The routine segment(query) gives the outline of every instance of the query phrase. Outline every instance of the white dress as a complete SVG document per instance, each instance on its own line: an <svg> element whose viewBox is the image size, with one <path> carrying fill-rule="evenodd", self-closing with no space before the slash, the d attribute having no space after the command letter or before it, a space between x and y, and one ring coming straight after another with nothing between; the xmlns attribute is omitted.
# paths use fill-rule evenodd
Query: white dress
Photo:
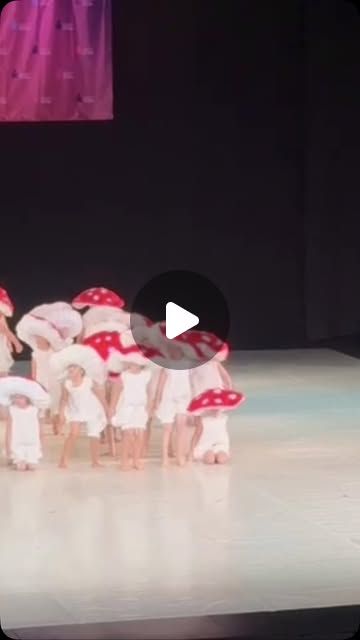
<svg viewBox="0 0 360 640"><path fill-rule="evenodd" d="M32 356L36 366L36 381L44 387L49 392L51 400L51 406L50 404L51 413L55 415L59 413L59 405L61 394L61 385L55 374L52 370L50 364L50 360L54 352L52 349L45 350L35 349L34 348Z"/></svg>
<svg viewBox="0 0 360 640"><path fill-rule="evenodd" d="M210 389L223 388L224 384L220 373L218 363L214 359L196 368L191 371L191 380L195 397Z"/></svg>
<svg viewBox="0 0 360 640"><path fill-rule="evenodd" d="M166 370L167 378L164 385L163 392L157 414L158 419L164 424L169 424L173 423L177 415L186 415L188 406L192 398L192 393L190 377L190 370Z"/></svg>
<svg viewBox="0 0 360 640"><path fill-rule="evenodd" d="M10 452L12 461L16 464L23 463L33 465L37 465L42 456L40 434L39 410L35 407L31 405L25 408L21 408L13 406L8 407L11 419L11 429Z"/></svg>
<svg viewBox="0 0 360 640"><path fill-rule="evenodd" d="M4 334L0 332L0 374L8 374L14 362L11 354L11 350L9 342L7 338Z"/></svg>
<svg viewBox="0 0 360 640"><path fill-rule="evenodd" d="M112 421L113 426L120 427L124 430L137 428L140 429L146 429L148 418L147 408L148 394L148 386L150 382L152 374L147 368L138 373L133 373L126 371L121 374L121 378L123 386L122 393Z"/></svg>
<svg viewBox="0 0 360 640"><path fill-rule="evenodd" d="M70 380L66 380L64 384L69 396L65 411L65 417L68 422L73 423L80 423L85 425L87 435L90 437L98 437L107 425L107 420L104 408L103 406L93 391L93 382L89 377L85 376L82 382L79 386L74 386Z"/></svg>
<svg viewBox="0 0 360 640"><path fill-rule="evenodd" d="M228 417L226 414L222 414L216 417L208 416L202 418L203 431L200 439L194 451L194 460L201 460L204 456L206 452L210 451L216 454L219 453L223 453L230 454L230 445L227 424Z"/></svg>

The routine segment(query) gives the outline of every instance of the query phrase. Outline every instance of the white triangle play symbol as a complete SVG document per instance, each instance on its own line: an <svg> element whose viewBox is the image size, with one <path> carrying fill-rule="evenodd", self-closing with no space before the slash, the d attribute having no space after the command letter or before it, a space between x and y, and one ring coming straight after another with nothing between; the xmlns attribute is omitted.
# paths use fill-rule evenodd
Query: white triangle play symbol
<svg viewBox="0 0 360 640"><path fill-rule="evenodd" d="M191 329L200 323L200 321L198 317L173 302L166 303L166 337L171 340Z"/></svg>

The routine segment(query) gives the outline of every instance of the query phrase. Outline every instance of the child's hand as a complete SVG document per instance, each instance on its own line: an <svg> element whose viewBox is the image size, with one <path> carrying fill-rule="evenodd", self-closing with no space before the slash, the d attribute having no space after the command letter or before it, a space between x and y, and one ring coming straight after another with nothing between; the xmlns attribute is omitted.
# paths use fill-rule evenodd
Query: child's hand
<svg viewBox="0 0 360 640"><path fill-rule="evenodd" d="M65 415L62 413L60 413L58 419L57 426L59 434L62 433L63 429L65 425Z"/></svg>
<svg viewBox="0 0 360 640"><path fill-rule="evenodd" d="M15 346L15 350L17 354L21 354L23 352L24 348L22 344L20 343L16 343Z"/></svg>
<svg viewBox="0 0 360 640"><path fill-rule="evenodd" d="M153 419L155 416L156 415L157 407L155 404L156 403L152 403L148 405L147 411L149 418L149 419Z"/></svg>

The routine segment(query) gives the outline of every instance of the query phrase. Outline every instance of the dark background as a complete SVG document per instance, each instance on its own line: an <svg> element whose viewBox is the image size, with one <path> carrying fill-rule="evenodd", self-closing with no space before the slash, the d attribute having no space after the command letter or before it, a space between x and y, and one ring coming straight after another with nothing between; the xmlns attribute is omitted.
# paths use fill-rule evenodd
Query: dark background
<svg viewBox="0 0 360 640"><path fill-rule="evenodd" d="M114 0L114 73L116 116L113 123L0 125L0 139L2 163L0 281L10 291L20 313L39 302L70 298L85 287L99 284L113 288L131 302L147 279L169 269L192 269L212 278L227 297L232 317L231 341L234 347L250 348L302 346L318 340L360 331L359 159L360 67L359 15L350 2L331 0L225 0Z"/></svg>

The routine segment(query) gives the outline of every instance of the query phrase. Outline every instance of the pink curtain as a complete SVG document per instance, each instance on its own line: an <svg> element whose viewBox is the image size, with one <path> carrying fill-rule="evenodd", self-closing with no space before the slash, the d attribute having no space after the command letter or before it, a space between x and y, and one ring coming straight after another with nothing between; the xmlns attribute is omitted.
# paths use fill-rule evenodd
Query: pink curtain
<svg viewBox="0 0 360 640"><path fill-rule="evenodd" d="M76 120L107 120L113 118L111 27L111 0L16 0L6 5L0 15L0 121L53 121Z"/></svg>

